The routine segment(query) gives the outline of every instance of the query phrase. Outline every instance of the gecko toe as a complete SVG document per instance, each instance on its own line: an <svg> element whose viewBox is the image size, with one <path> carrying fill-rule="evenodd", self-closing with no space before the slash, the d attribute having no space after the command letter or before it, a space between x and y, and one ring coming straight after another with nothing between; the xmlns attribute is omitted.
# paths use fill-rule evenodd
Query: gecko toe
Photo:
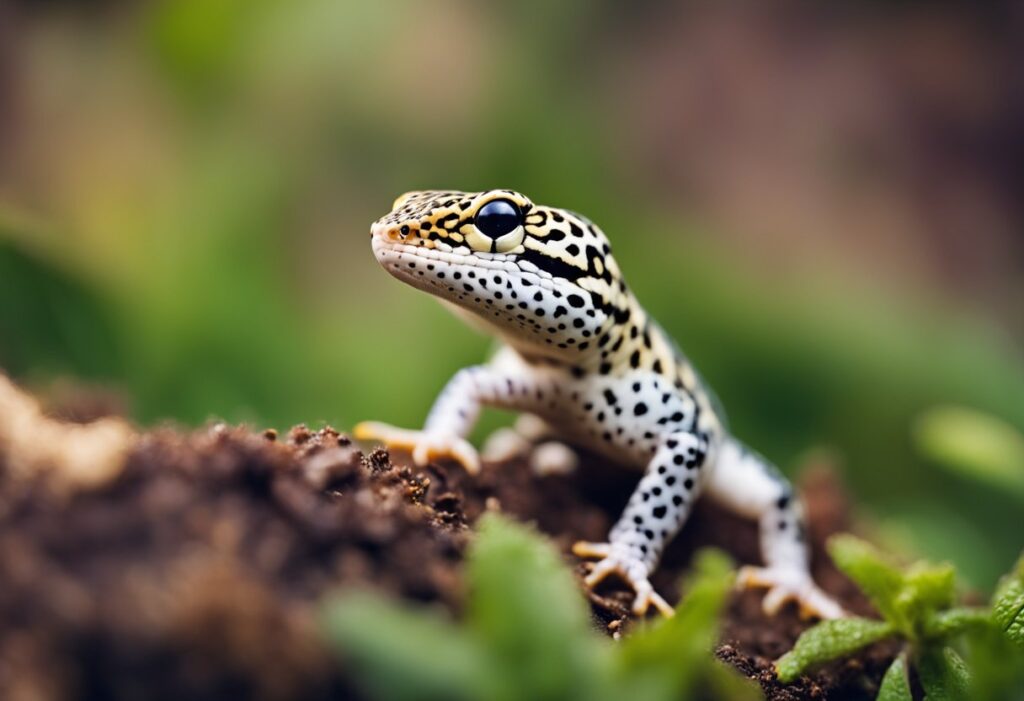
<svg viewBox="0 0 1024 701"><path fill-rule="evenodd" d="M389 448L406 451L411 454L416 465L424 467L434 459L451 459L458 463L469 473L475 475L480 472L481 464L475 448L466 440L453 435L439 434L395 427L385 423L368 421L357 424L352 431L356 440L377 441Z"/></svg>
<svg viewBox="0 0 1024 701"><path fill-rule="evenodd" d="M762 604L765 614L775 616L786 602L793 601L798 605L802 617L816 617L824 619L840 618L846 615L842 607L818 587L807 572L794 569L771 568L748 566L740 569L737 579L737 586L741 588L767 588Z"/></svg>

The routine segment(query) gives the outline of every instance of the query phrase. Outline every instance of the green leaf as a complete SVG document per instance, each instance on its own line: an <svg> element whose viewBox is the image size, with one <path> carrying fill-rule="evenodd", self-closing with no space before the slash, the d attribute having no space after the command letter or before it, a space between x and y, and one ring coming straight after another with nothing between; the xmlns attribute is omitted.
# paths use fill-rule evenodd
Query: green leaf
<svg viewBox="0 0 1024 701"><path fill-rule="evenodd" d="M963 407L948 406L935 408L920 416L915 427L914 436L919 449L942 466L976 480L986 482L997 488L1011 491L1024 499L1024 435L1010 424L994 416Z"/></svg>
<svg viewBox="0 0 1024 701"><path fill-rule="evenodd" d="M720 615L733 582L733 568L731 560L724 553L708 549L697 555L692 572L684 586L685 596L678 606L674 617L645 625L621 642L615 673L623 690L630 695L654 698L676 698L692 696L701 683L711 686L730 685L729 698L757 698L755 689L749 686L733 683L738 679L732 669L727 672L718 665L711 652L717 639Z"/></svg>
<svg viewBox="0 0 1024 701"><path fill-rule="evenodd" d="M970 681L964 662L950 647L926 648L919 657L917 666L919 677L928 701L967 701Z"/></svg>
<svg viewBox="0 0 1024 701"><path fill-rule="evenodd" d="M883 677L879 690L876 701L913 701L907 674L907 666L904 653L895 658Z"/></svg>
<svg viewBox="0 0 1024 701"><path fill-rule="evenodd" d="M334 643L354 676L364 683L374 697L394 699L478 699L485 688L486 666L474 641L447 619L437 613L422 609L412 609L369 593L351 593L331 601L325 608L324 627L327 638Z"/></svg>
<svg viewBox="0 0 1024 701"><path fill-rule="evenodd" d="M916 563L909 568L904 576L904 585L893 603L897 614L896 623L908 638L915 640L924 635L929 620L936 611L952 606L955 599L955 568L949 563L934 565L926 563Z"/></svg>
<svg viewBox="0 0 1024 701"><path fill-rule="evenodd" d="M489 658L492 677L490 698L567 698L573 694L586 693L588 686L598 683L600 669L606 666L608 647L592 633L588 611L578 584L551 544L526 527L494 514L487 514L480 521L478 534L469 555L468 574L470 585L468 623L480 640Z"/></svg>
<svg viewBox="0 0 1024 701"><path fill-rule="evenodd" d="M989 626L992 621L991 613L988 609L971 607L957 607L928 616L925 622L925 636L930 639L937 639L953 637L974 628Z"/></svg>
<svg viewBox="0 0 1024 701"><path fill-rule="evenodd" d="M968 658L971 672L970 699L997 699L1001 701L1024 701L1024 647L1018 647L994 625L982 628L971 629L966 636Z"/></svg>
<svg viewBox="0 0 1024 701"><path fill-rule="evenodd" d="M837 567L856 582L882 616L895 624L900 618L896 605L896 600L903 588L903 575L897 568L886 562L877 550L868 543L853 536L844 534L832 537L828 542L828 550Z"/></svg>
<svg viewBox="0 0 1024 701"><path fill-rule="evenodd" d="M80 377L112 377L122 370L125 362L122 341L118 336L112 300L104 297L100 290L54 262L38 256L5 239L18 233L9 233L4 212L0 208L0 368L13 376L46 377L69 375ZM35 232L26 224L28 241Z"/></svg>
<svg viewBox="0 0 1024 701"><path fill-rule="evenodd" d="M1024 649L1024 555L1018 561L1014 571L1002 579L993 598L993 617L996 623L1009 639Z"/></svg>
<svg viewBox="0 0 1024 701"><path fill-rule="evenodd" d="M890 623L860 618L846 618L821 622L803 633L797 641L793 649L777 661L775 665L780 681L791 682L809 668L846 656L870 644L892 635L896 631Z"/></svg>

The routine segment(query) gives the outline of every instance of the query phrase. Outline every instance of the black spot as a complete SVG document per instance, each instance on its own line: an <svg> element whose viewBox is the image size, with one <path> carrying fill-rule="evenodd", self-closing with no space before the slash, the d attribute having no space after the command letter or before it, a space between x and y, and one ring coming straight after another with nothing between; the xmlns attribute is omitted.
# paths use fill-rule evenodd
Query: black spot
<svg viewBox="0 0 1024 701"><path fill-rule="evenodd" d="M603 393L606 400L609 405L615 405L617 401L617 397L611 389L605 389Z"/></svg>
<svg viewBox="0 0 1024 701"><path fill-rule="evenodd" d="M688 490L692 489L694 485L694 481L690 478L688 478L683 482L683 486Z"/></svg>
<svg viewBox="0 0 1024 701"><path fill-rule="evenodd" d="M633 412L635 416L642 416L648 412L648 408L646 404L642 402L638 402L634 407Z"/></svg>
<svg viewBox="0 0 1024 701"><path fill-rule="evenodd" d="M630 363L631 367L635 369L639 367L640 361L640 354L639 350L634 350L630 357Z"/></svg>
<svg viewBox="0 0 1024 701"><path fill-rule="evenodd" d="M632 386L632 390L635 392L639 392L641 388L641 384L638 382L634 382Z"/></svg>
<svg viewBox="0 0 1024 701"><path fill-rule="evenodd" d="M566 248L566 250L570 255L575 256L579 254L580 248L575 244L569 244Z"/></svg>
<svg viewBox="0 0 1024 701"><path fill-rule="evenodd" d="M571 294L567 297L567 301L573 308L579 308L583 307L585 303L583 298L579 295L575 294Z"/></svg>
<svg viewBox="0 0 1024 701"><path fill-rule="evenodd" d="M675 465L680 466L684 463L684 458L682 455L678 454L673 457L673 461Z"/></svg>
<svg viewBox="0 0 1024 701"><path fill-rule="evenodd" d="M648 529L644 531L644 534L647 539L653 541L654 537L654 533L653 531Z"/></svg>
<svg viewBox="0 0 1024 701"><path fill-rule="evenodd" d="M674 495L672 498L672 503L676 506L680 506L683 502L683 498L679 495Z"/></svg>
<svg viewBox="0 0 1024 701"><path fill-rule="evenodd" d="M662 518L666 515L667 511L667 507L663 505L656 507L652 510L652 514L657 518Z"/></svg>
<svg viewBox="0 0 1024 701"><path fill-rule="evenodd" d="M539 291L537 292L536 292L533 298L535 302L536 301L539 302L543 300L543 294Z"/></svg>

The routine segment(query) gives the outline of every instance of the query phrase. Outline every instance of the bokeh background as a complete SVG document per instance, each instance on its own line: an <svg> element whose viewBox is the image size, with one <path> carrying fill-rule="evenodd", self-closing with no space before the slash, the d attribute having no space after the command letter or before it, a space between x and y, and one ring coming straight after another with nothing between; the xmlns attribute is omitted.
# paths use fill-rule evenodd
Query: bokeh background
<svg viewBox="0 0 1024 701"><path fill-rule="evenodd" d="M146 2L5 2L0 3L0 368L54 403L85 386L113 395L144 426L169 419L188 426L219 418L281 428L300 422L346 426L367 417L416 426L451 373L484 357L492 343L378 269L368 248L368 227L402 191L425 188L515 188L542 202L584 212L605 229L637 294L698 365L727 405L734 430L791 473L810 449L830 449L861 506L891 543L959 563L968 582L986 588L1009 566L1024 540L1024 466L1011 457L1024 425L1024 129L1024 13L1019 3L542 1L153 0Z"/></svg>

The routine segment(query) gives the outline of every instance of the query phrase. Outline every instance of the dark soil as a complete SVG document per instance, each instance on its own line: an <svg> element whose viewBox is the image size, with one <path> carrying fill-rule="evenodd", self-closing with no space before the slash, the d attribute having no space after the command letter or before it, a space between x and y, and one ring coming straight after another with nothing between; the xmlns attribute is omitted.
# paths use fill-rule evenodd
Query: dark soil
<svg viewBox="0 0 1024 701"><path fill-rule="evenodd" d="M471 534L468 526L485 510L497 509L535 523L566 552L574 539L602 540L639 475L585 457L579 470L568 476L536 476L520 463L489 464L475 480L450 464L410 470L406 457L377 450L366 455L330 427L314 432L298 426L285 437L218 426L191 434L162 429L143 436L120 473L98 488L57 490L44 479L14 479L0 447L0 698L9 699L335 699L355 696L343 671L324 647L315 627L316 605L332 587L365 585L411 600L439 602L458 613L462 601L461 558ZM871 699L893 650L877 646L856 659L784 687L775 682L770 662L788 649L805 625L791 608L772 619L761 614L759 592L736 593L729 607L718 656L760 683L770 699ZM704 503L669 550L653 582L672 602L693 551L704 545L722 546L741 562L757 562L756 527ZM828 470L809 469L803 482L817 580L849 609L864 612L866 603L820 553L825 536L848 527L846 499ZM627 591L613 587L591 597L596 628L628 635ZM582 574L585 567L566 555Z"/></svg>

